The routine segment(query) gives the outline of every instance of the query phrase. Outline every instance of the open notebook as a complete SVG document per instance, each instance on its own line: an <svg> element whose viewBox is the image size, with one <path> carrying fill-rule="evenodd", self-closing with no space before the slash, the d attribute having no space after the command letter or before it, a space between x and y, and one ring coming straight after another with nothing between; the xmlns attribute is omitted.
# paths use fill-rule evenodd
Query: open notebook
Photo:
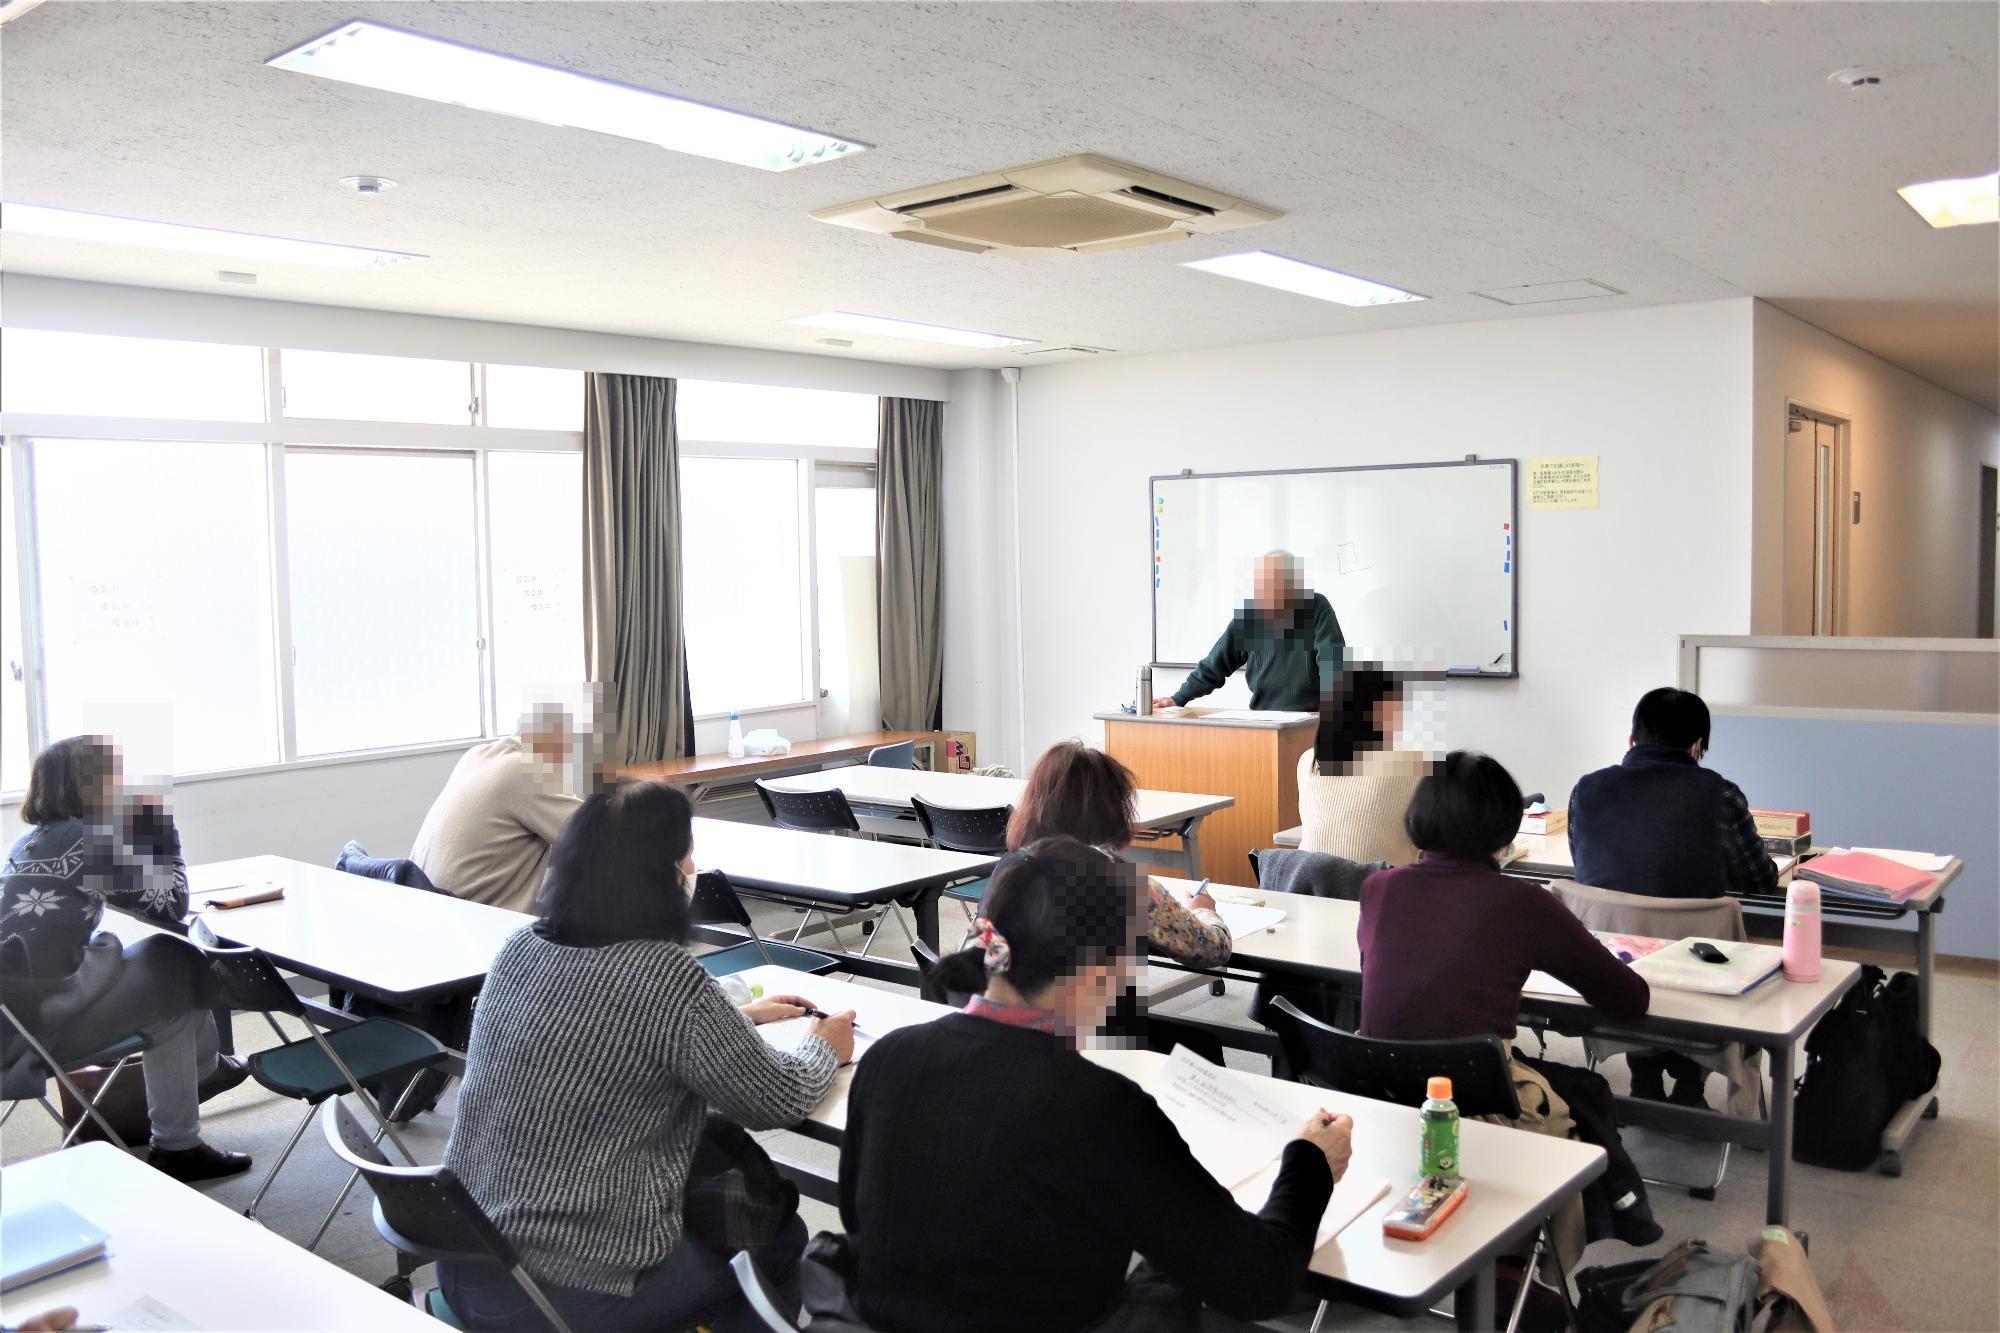
<svg viewBox="0 0 2000 1333"><path fill-rule="evenodd" d="M1279 1156L1304 1119L1267 1098L1254 1084L1177 1046L1152 1090L1158 1104L1177 1128L1197 1160L1246 1208L1256 1212L1265 1205L1277 1177ZM1316 1251L1390 1192L1388 1180L1351 1171L1336 1186L1315 1237Z"/></svg>

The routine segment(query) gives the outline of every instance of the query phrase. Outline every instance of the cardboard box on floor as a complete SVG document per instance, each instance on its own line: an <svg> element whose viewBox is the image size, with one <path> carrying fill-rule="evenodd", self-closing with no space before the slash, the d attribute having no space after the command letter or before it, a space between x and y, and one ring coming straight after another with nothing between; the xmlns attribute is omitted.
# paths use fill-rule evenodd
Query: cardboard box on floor
<svg viewBox="0 0 2000 1333"><path fill-rule="evenodd" d="M932 766L936 772L971 773L976 766L975 734L970 732L946 731L939 733L940 739L932 746Z"/></svg>

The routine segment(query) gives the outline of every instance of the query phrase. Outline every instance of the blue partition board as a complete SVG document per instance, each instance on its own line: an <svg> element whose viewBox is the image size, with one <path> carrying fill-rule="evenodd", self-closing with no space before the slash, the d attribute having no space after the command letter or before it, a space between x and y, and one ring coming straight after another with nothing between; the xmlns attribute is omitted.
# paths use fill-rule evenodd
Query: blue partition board
<svg viewBox="0 0 2000 1333"><path fill-rule="evenodd" d="M1954 854L1964 859L1964 870L1947 891L1936 925L1939 953L1993 959L2000 956L2000 725L1935 722L1861 721L1822 718L1718 715L1713 720L1711 753L1704 763L1737 783L1755 806L1809 811L1814 846L1868 846Z"/></svg>

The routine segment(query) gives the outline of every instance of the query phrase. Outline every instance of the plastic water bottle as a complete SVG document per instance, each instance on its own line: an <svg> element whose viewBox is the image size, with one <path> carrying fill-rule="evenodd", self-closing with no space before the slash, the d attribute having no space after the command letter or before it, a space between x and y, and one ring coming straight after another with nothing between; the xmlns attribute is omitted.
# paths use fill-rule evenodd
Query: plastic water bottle
<svg viewBox="0 0 2000 1333"><path fill-rule="evenodd" d="M1421 1107L1422 1138L1420 1172L1426 1178L1435 1176L1456 1177L1461 1174L1459 1150L1459 1111L1451 1099L1452 1083L1448 1077L1434 1076L1429 1079L1427 1086L1428 1098Z"/></svg>
<svg viewBox="0 0 2000 1333"><path fill-rule="evenodd" d="M745 753L744 736L741 723L740 715L735 709L729 713L729 726L727 752L730 757L744 757Z"/></svg>
<svg viewBox="0 0 2000 1333"><path fill-rule="evenodd" d="M1821 971L1822 931L1820 889L1815 882L1796 876L1789 887L1786 904L1782 951L1784 976L1788 981L1803 982L1818 980Z"/></svg>

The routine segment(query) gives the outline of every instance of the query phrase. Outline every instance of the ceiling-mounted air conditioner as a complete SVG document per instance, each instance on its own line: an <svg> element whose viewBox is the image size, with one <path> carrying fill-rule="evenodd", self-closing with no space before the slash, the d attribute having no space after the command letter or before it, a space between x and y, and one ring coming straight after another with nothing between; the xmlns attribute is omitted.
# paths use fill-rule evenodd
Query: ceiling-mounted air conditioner
<svg viewBox="0 0 2000 1333"><path fill-rule="evenodd" d="M1026 256L1057 252L1092 253L1222 232L1273 220L1281 214L1193 184L1086 153L812 211L817 220L963 252Z"/></svg>

